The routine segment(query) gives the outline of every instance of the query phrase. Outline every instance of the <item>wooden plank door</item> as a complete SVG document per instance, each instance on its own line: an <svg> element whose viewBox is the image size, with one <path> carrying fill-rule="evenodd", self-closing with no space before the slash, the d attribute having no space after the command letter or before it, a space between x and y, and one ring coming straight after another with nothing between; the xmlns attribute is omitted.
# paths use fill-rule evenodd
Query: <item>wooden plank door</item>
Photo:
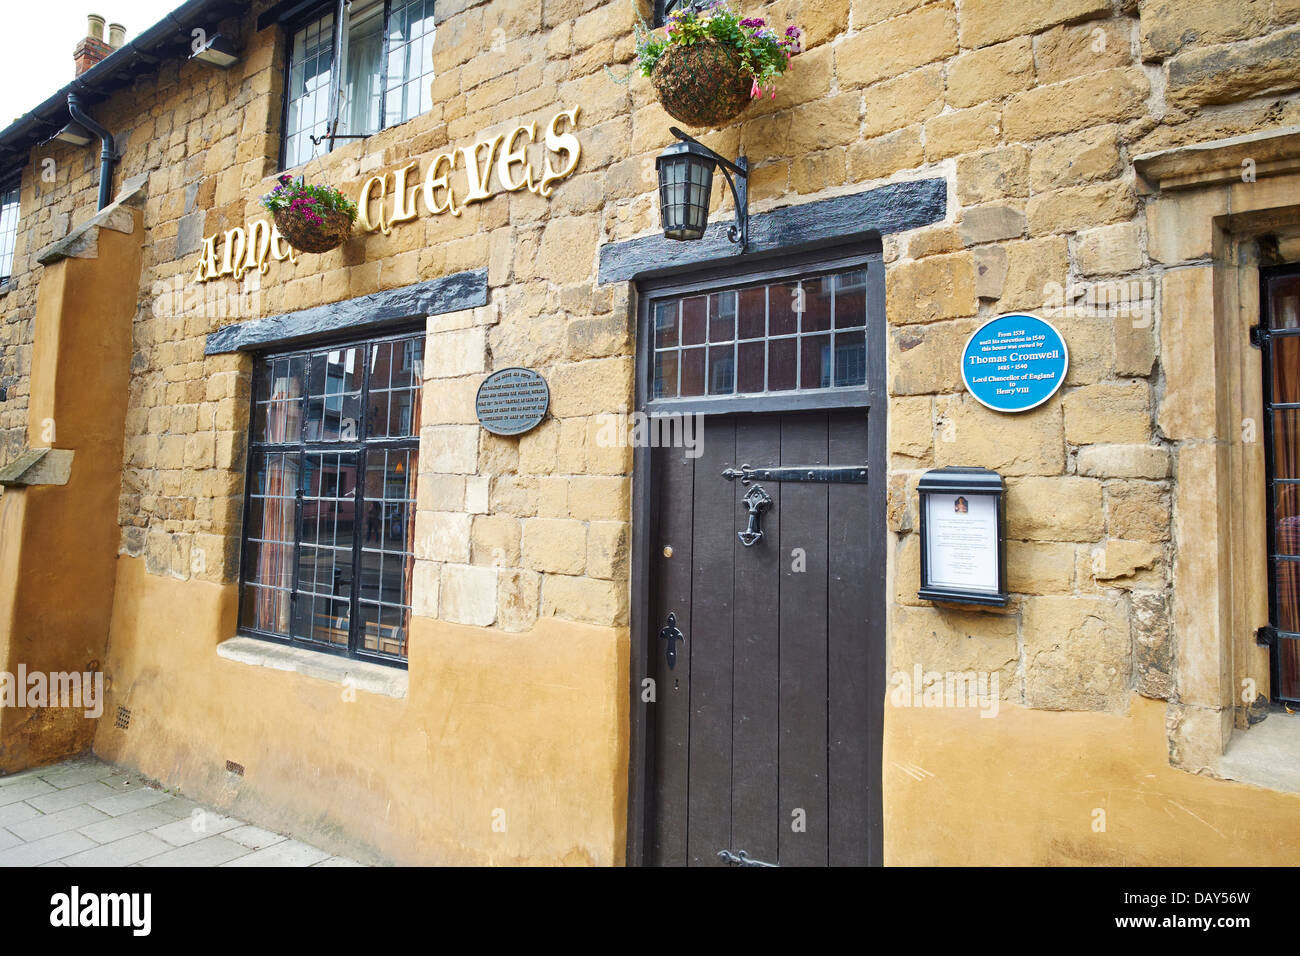
<svg viewBox="0 0 1300 956"><path fill-rule="evenodd" d="M652 551L651 656L656 695L652 719L647 860L662 865L728 865L719 851L779 865L854 865L868 862L872 788L878 785L879 723L870 719L870 669L874 666L872 632L884 610L866 600L869 561L883 561L883 528L871 527L871 495L883 492L870 484L759 481L773 502L759 520L763 538L748 548L736 536L748 523L743 484L722 477L726 468L803 465L862 465L868 460L866 411L846 410L708 417L698 459L680 449L657 449L651 466L656 535ZM670 668L667 639L657 636L671 613L683 637Z"/></svg>

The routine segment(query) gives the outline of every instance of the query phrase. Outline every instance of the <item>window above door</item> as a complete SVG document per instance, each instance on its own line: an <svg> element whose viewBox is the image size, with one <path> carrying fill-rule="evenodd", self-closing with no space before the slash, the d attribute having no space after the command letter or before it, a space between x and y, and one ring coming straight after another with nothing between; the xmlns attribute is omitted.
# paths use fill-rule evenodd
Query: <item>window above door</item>
<svg viewBox="0 0 1300 956"><path fill-rule="evenodd" d="M416 117L432 108L434 0L344 0L315 7L305 20L295 21L289 28L281 166L289 169L331 149L338 140L361 138Z"/></svg>
<svg viewBox="0 0 1300 956"><path fill-rule="evenodd" d="M649 410L719 412L870 405L870 394L883 389L883 356L875 342L883 316L879 256L871 253L835 256L813 255L743 274L719 272L697 278L642 283L643 325L640 342L647 360L643 379L644 397Z"/></svg>

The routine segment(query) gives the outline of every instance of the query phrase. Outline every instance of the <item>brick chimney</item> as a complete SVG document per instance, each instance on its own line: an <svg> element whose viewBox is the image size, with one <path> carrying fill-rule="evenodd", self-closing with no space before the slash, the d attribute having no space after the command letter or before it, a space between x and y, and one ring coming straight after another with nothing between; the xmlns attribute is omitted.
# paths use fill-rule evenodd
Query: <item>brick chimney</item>
<svg viewBox="0 0 1300 956"><path fill-rule="evenodd" d="M91 13L87 19L87 36L78 43L74 50L75 75L79 76L110 54L113 50L104 40L105 18Z"/></svg>

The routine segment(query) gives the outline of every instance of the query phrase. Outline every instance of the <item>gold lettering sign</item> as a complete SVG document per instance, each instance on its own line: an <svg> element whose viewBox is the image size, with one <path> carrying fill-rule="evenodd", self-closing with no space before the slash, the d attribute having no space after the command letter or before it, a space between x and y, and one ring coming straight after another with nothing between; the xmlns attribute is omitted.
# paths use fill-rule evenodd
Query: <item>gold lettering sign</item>
<svg viewBox="0 0 1300 956"><path fill-rule="evenodd" d="M358 209L357 224L362 232L388 235L394 225L418 218L417 197L422 197L426 214L460 216L466 205L487 200L500 193L526 189L545 198L551 196L555 184L575 173L581 156L581 145L576 133L580 106L553 115L543 134L543 164L539 174L528 154L528 146L537 142L537 122L516 126L512 130L432 157L421 179L419 160L365 180L356 199ZM298 255L271 220L261 219L205 238L193 278L196 283L227 276L239 279L252 268L265 275L272 261L298 261ZM464 192L451 178L459 170L463 174Z"/></svg>

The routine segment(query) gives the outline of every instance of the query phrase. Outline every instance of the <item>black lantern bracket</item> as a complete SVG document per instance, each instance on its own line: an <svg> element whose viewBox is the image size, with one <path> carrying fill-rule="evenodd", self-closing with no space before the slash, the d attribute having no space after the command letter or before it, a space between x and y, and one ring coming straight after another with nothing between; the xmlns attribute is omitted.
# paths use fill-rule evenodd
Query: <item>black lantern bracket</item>
<svg viewBox="0 0 1300 956"><path fill-rule="evenodd" d="M707 153L721 168L732 193L736 212L736 222L728 228L728 238L733 243L739 243L742 252L746 251L749 239L748 184L748 160L742 153L734 163L717 153L676 127L670 127L669 132L680 141L692 144Z"/></svg>

